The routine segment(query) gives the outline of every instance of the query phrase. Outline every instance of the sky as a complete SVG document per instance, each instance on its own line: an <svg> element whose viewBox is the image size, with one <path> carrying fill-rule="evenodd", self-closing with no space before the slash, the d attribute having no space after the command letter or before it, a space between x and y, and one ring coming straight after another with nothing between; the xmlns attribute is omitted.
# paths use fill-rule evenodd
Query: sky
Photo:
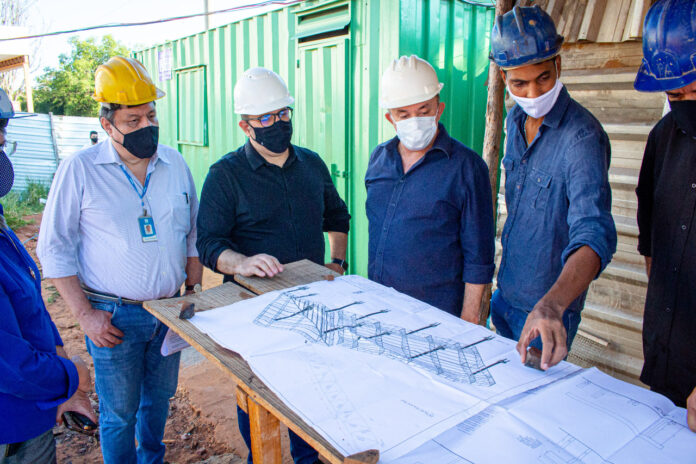
<svg viewBox="0 0 696 464"><path fill-rule="evenodd" d="M29 34L35 34L112 23L144 21L204 12L205 0L35 0L28 15L27 26ZM45 67L57 67L59 54L70 52L69 37L76 35L83 39L94 36L99 42L103 35L110 34L134 51L149 46L204 31L205 26L204 17L200 17L155 25L101 29L79 33L49 37L32 41L32 50L37 50L31 61L32 76L34 80L43 73ZM210 16L210 28L219 26L272 9L272 6ZM257 3L262 0L207 0L210 11Z"/></svg>

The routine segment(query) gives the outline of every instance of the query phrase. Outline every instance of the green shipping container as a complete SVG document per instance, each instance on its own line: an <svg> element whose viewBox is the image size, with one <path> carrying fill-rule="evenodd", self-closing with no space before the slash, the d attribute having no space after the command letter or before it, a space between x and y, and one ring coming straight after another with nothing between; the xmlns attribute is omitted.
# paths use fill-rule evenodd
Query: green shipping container
<svg viewBox="0 0 696 464"><path fill-rule="evenodd" d="M446 107L442 120L451 135L480 153L482 148L487 92L489 38L494 16L494 9L461 0L317 0L307 1L134 53L168 96L157 102L161 142L178 149L188 162L200 193L210 165L245 142L244 134L238 127L239 117L233 113L233 87L243 71L253 66L264 66L277 72L285 79L296 100L293 143L316 151L326 161L339 192L346 202L352 216L348 255L352 273L367 274L368 225L364 207L366 194L363 180L370 154L375 146L396 134L378 105L379 80L383 70L397 56L415 54L429 61L445 85L441 95Z"/></svg>

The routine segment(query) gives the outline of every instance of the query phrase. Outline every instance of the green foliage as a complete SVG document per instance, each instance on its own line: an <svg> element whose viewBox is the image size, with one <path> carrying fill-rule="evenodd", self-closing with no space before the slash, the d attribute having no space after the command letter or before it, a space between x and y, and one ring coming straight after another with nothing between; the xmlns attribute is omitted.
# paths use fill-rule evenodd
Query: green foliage
<svg viewBox="0 0 696 464"><path fill-rule="evenodd" d="M14 230L32 222L24 220L24 216L37 214L43 211L44 205L40 203L40 199L47 198L50 187L40 182L33 181L29 181L26 190L19 192L12 191L1 200L4 211L4 216L9 227Z"/></svg>
<svg viewBox="0 0 696 464"><path fill-rule="evenodd" d="M71 54L61 54L59 58L59 65L57 69L46 68L44 73L37 81L37 86L34 92L34 103L35 111L42 113L52 112L57 115L84 116L98 116L99 106L91 97L94 90L94 74L97 67L115 55L129 56L129 49L118 42L110 35L105 35L99 44L93 37L83 41L77 37L72 37L68 40L72 48Z"/></svg>

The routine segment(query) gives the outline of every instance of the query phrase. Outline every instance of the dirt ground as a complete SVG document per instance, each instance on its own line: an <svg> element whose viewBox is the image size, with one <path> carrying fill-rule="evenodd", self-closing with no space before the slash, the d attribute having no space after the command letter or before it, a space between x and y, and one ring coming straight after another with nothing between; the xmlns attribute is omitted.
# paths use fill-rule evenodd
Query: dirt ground
<svg viewBox="0 0 696 464"><path fill-rule="evenodd" d="M240 456L246 457L247 451L237 430L234 392L236 387L216 368L200 357L196 358L194 352L194 360L187 363L182 362L178 392L170 402L170 416L167 422L164 441L167 446L165 461L170 463L235 464L243 462ZM68 354L81 356L93 372L92 361L86 350L83 332L56 290L48 280L42 282L43 299L63 339ZM84 464L103 463L97 439L68 430L62 426L55 426L54 433L57 443L58 462L64 464ZM30 240L24 245L38 264L35 253L36 243L34 236L38 233L41 215L24 218L34 222L15 231L21 241ZM204 282L206 288L217 285L222 282L220 277L207 272ZM98 407L97 393L92 393L93 404Z"/></svg>

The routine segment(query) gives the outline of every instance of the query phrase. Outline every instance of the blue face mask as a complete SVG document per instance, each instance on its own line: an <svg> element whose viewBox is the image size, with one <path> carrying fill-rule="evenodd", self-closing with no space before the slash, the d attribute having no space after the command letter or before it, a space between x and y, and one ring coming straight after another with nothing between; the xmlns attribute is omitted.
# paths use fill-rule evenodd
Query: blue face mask
<svg viewBox="0 0 696 464"><path fill-rule="evenodd" d="M12 164L9 159L4 150L0 149L0 197L5 196L11 189L13 185L14 179L14 172Z"/></svg>
<svg viewBox="0 0 696 464"><path fill-rule="evenodd" d="M292 121L287 121L279 120L269 127L253 127L255 137L254 140L273 153L282 153L288 149L293 132Z"/></svg>

